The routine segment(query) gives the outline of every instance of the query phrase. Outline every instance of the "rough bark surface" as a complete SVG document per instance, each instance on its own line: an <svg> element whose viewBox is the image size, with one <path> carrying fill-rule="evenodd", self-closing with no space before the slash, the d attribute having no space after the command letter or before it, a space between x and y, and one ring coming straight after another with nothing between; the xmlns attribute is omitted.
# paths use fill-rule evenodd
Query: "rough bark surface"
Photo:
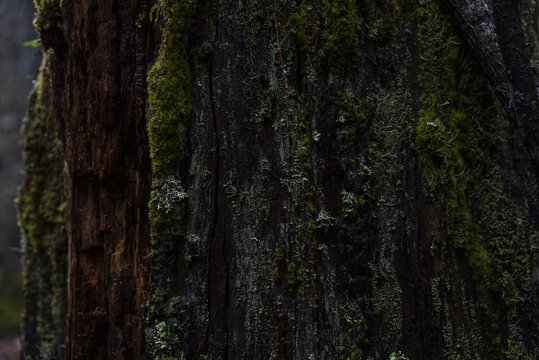
<svg viewBox="0 0 539 360"><path fill-rule="evenodd" d="M146 350L149 358L276 359L399 358L533 358L536 349L537 287L532 275L535 263L537 183L533 168L535 137L534 88L526 87L525 99L518 104L516 87L531 82L531 53L515 42L512 52L506 47L525 33L519 9L500 2L494 8L463 9L471 3L455 3L471 42L466 47L450 3L424 0L418 2L358 3L351 1L300 1L188 2L184 6L165 1L159 3L165 37L158 60L150 74L149 133L155 177L152 213L159 228L152 232L153 253L152 293L148 312ZM283 82L276 40L275 17L279 24L289 88ZM483 27L472 10L483 14L491 25ZM160 86L172 78L179 80L171 86ZM173 129L181 129L177 137L167 137ZM500 86L506 87L509 98L501 96ZM517 150L521 141L528 151ZM502 16L504 7L512 13Z"/></svg>
<svg viewBox="0 0 539 360"><path fill-rule="evenodd" d="M151 59L151 32L144 14L148 13L146 1L99 1L39 1L36 23L44 46L55 51L52 66L56 119L65 154L67 203L66 224L69 243L69 261L66 359L140 359L142 350L142 322L143 306L149 286L149 225L147 215L150 172L145 129L146 77L148 64Z"/></svg>
<svg viewBox="0 0 539 360"><path fill-rule="evenodd" d="M489 8L484 3L432 0L382 2L265 0L121 2L105 1L63 2L40 30L44 46L54 48L53 79L56 114L67 162L67 229L70 247L67 358L134 358L177 359L533 359L538 349L537 211L538 188L535 164L536 122L532 53L522 42L533 39L531 48L537 48L535 30L528 20L536 4L523 2L520 8L498 0ZM284 84L278 52L282 52L289 87ZM150 20L160 35L154 54ZM276 42L276 21L281 39L280 50ZM508 87L510 95L504 96L499 87Z"/></svg>
<svg viewBox="0 0 539 360"><path fill-rule="evenodd" d="M532 160L537 176L539 176L539 127L538 109L539 99L539 71L531 60L537 38L533 34L530 38L526 36L525 19L521 14L523 9L532 14L530 19L536 19L538 14L536 3L525 1L521 3L510 0L494 0L490 1L476 0L452 0L460 19L465 34L469 43L479 58L485 74L489 78L502 105L508 114L517 126L528 153ZM516 20L522 18L522 22Z"/></svg>

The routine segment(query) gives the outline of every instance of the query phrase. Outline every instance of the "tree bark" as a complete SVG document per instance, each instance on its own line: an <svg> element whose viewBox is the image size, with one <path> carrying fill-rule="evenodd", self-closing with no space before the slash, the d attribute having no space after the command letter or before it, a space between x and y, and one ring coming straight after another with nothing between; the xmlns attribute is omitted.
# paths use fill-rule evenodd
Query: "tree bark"
<svg viewBox="0 0 539 360"><path fill-rule="evenodd" d="M54 51L52 66L55 118L65 153L69 255L68 317L66 358L73 359L379 359L533 359L538 350L538 272L537 95L533 50L537 48L536 25L529 22L536 5L523 1L518 7L502 0L488 2L427 0L382 2L328 1L156 1L101 1L65 2L48 12L41 8L37 22L43 44Z"/></svg>
<svg viewBox="0 0 539 360"><path fill-rule="evenodd" d="M524 3L520 5L510 0L483 1L479 0L452 0L457 12L464 32L471 47L478 55L485 74L489 79L499 100L510 118L516 124L536 171L539 175L539 122L537 108L539 97L538 91L539 77L538 70L530 60L537 40L537 36L534 31L526 37L525 19L529 21L538 17L537 5ZM531 14L530 19L522 18L523 22L519 21L524 10ZM537 31L537 19L527 26L534 26Z"/></svg>
<svg viewBox="0 0 539 360"><path fill-rule="evenodd" d="M53 50L54 56L51 64L56 124L63 144L66 166L65 190L67 195L66 226L69 242L66 359L141 359L143 306L149 286L149 238L147 212L150 172L145 128L146 74L151 55L151 31L146 20L139 17L148 12L144 1L115 2L111 1L60 2L44 1L37 3L38 15L36 21L43 45Z"/></svg>

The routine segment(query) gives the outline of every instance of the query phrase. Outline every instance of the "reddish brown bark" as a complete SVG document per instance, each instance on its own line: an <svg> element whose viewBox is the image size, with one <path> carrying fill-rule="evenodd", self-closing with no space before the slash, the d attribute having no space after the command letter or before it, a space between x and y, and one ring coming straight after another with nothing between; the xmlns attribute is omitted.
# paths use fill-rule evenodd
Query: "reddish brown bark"
<svg viewBox="0 0 539 360"><path fill-rule="evenodd" d="M56 55L53 66L55 95L61 137L64 142L67 167L67 226L69 241L69 260L67 342L66 359L141 359L142 337L142 315L145 296L149 286L148 228L147 207L149 188L149 164L145 131L146 74L151 55L151 32L147 23L139 18L139 13L145 13L145 1L100 1L64 2L64 40L60 37L50 39Z"/></svg>

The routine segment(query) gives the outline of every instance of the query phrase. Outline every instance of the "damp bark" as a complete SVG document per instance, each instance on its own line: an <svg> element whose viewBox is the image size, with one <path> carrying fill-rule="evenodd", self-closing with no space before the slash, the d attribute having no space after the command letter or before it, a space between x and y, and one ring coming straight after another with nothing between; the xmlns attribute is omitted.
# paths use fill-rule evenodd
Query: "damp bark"
<svg viewBox="0 0 539 360"><path fill-rule="evenodd" d="M55 51L52 65L55 118L66 157L67 227L70 253L68 299L67 358L131 358L176 359L533 359L538 350L537 267L538 230L537 135L536 88L536 2L522 1L517 8L503 0L494 0L492 8L474 1L290 1L186 1L65 3L51 24L42 28L43 43ZM279 23L280 50L276 39L275 20ZM287 74L288 88L284 82L280 54ZM490 24L488 34L478 23Z"/></svg>
<svg viewBox="0 0 539 360"><path fill-rule="evenodd" d="M149 286L149 225L147 213L147 204L149 200L150 168L145 128L146 76L148 65L152 58L153 33L148 22L149 9L146 1L100 1L78 2L38 1L36 23L42 44L53 54L50 63L55 124L65 157L66 228L69 252L65 359L142 359L142 322L143 306Z"/></svg>

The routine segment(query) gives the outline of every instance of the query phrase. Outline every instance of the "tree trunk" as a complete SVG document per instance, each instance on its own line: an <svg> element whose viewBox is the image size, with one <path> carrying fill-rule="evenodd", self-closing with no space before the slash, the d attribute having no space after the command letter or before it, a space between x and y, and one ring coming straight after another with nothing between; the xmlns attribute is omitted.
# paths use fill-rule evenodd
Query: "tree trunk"
<svg viewBox="0 0 539 360"><path fill-rule="evenodd" d="M533 359L539 349L538 264L539 227L537 71L533 55L537 48L536 2L436 0L355 2L350 0L282 1L107 1L41 1L36 22L44 46L50 50L54 116L65 159L66 225L69 246L66 344L66 359L298 359Z"/></svg>

